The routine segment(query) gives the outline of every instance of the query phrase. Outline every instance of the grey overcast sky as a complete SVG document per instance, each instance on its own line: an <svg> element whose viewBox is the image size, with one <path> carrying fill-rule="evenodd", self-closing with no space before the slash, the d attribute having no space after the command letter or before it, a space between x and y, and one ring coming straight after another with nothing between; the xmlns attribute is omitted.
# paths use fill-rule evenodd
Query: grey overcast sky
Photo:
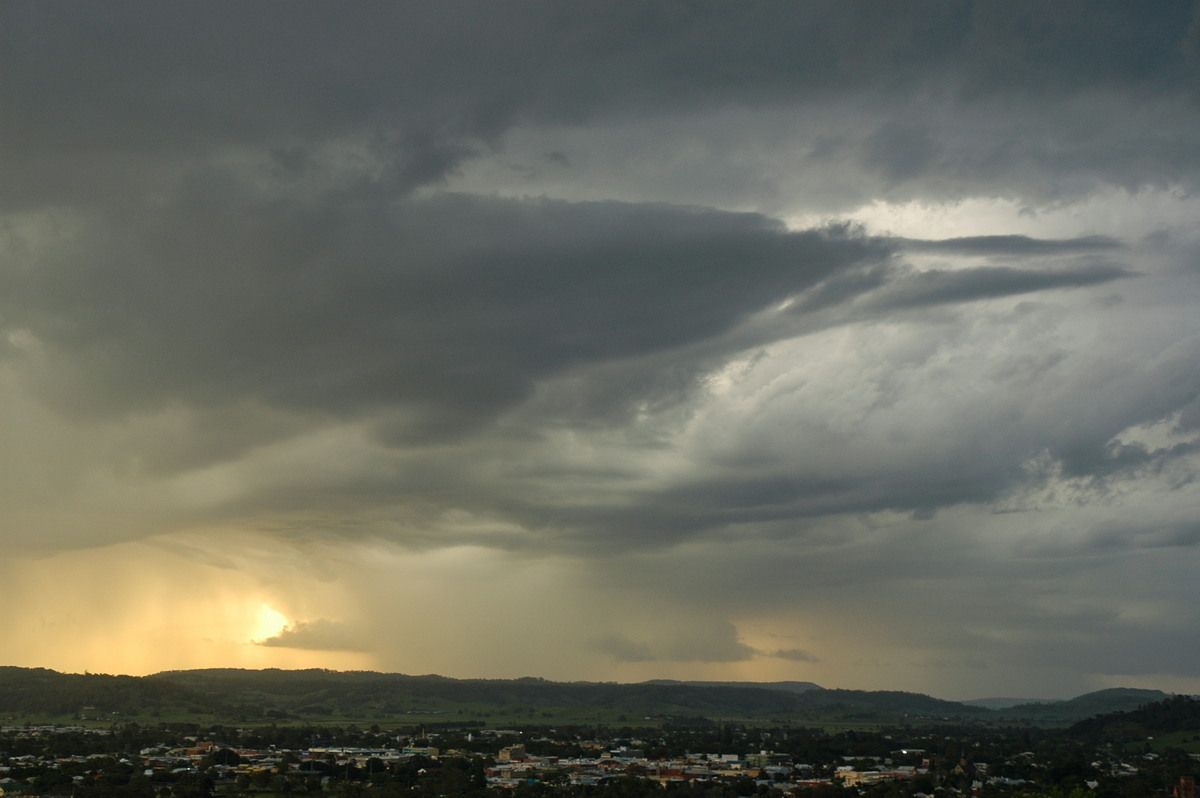
<svg viewBox="0 0 1200 798"><path fill-rule="evenodd" d="M463 677L801 679L831 687L914 690L944 697L1064 697L1119 684L1200 693L1200 13L1193 2L632 2L8 2L0 6L0 576L5 664L123 673L210 666L359 668Z"/></svg>

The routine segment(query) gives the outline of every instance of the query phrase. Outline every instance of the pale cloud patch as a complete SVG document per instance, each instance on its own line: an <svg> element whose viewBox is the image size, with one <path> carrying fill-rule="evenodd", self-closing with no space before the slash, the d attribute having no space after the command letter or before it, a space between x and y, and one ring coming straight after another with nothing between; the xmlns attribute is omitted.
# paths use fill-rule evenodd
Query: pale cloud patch
<svg viewBox="0 0 1200 798"><path fill-rule="evenodd" d="M368 651L372 649L367 641L363 639L363 632L342 621L319 618L311 621L299 621L287 626L276 635L253 642L261 646L326 651Z"/></svg>
<svg viewBox="0 0 1200 798"><path fill-rule="evenodd" d="M813 663L821 661L808 652L800 649L779 649L768 652L764 652L765 656L781 659L793 662L804 662Z"/></svg>

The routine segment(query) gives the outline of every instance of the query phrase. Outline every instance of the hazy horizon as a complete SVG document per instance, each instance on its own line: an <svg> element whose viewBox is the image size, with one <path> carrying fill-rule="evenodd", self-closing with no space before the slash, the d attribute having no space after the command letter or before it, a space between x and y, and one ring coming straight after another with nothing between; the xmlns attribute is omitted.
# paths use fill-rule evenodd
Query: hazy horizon
<svg viewBox="0 0 1200 798"><path fill-rule="evenodd" d="M262 672L266 671L297 672L313 669L335 674L369 673L385 676L402 676L410 678L434 678L458 681L509 681L534 680L562 684L618 684L631 685L651 683L667 683L707 685L754 686L770 687L779 684L806 684L817 690L844 690L866 692L907 692L921 694L916 691L898 691L885 687L864 690L851 686L828 687L803 680L786 679L765 681L727 680L702 680L651 678L630 682L607 680L550 680L535 674L526 674L515 677L499 677L477 676L450 677L435 673L405 673L370 669L288 668L271 667L265 668L243 668L214 665L199 668L169 669L139 674L89 671L66 671L50 668L43 669L66 675L140 678L208 670ZM1079 697L1108 690L1141 689L1155 691L1157 688L1129 688L1117 686L1077 694L1048 697L985 695L962 697L949 697L932 693L922 693L936 699L968 704L982 704L986 702L1003 702L1005 706L1027 703L1050 703L1070 701ZM1184 695L1161 689L1160 692L1170 695ZM36 670L44 666L17 666ZM786 691L790 688L778 688Z"/></svg>
<svg viewBox="0 0 1200 798"><path fill-rule="evenodd" d="M1200 15L1196 2L641 2L183 3L14 1L0 5L0 568L3 663L68 671L143 673L204 667L357 669L464 677L607 681L810 681L826 687L905 690L956 700L985 696L1069 697L1114 685L1200 693L1200 311Z"/></svg>

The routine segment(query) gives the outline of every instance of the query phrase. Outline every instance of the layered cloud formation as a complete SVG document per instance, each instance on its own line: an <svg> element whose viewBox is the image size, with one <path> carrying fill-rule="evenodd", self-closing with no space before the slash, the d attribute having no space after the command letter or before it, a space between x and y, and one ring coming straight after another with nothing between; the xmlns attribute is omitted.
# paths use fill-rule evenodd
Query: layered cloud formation
<svg viewBox="0 0 1200 798"><path fill-rule="evenodd" d="M832 686L914 689L954 698L1002 692L1052 696L1116 683L1196 690L1197 445L1200 440L1200 146L1200 17L1192 3L675 4L453 3L322 5L12 3L0 8L0 432L0 545L14 610L1 622L14 664L115 671L226 665L320 665L472 676L807 679Z"/></svg>

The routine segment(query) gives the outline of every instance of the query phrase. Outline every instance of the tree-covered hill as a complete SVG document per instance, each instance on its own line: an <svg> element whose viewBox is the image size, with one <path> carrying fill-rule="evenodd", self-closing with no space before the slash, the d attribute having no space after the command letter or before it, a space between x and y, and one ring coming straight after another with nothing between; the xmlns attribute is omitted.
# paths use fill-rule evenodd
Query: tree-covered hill
<svg viewBox="0 0 1200 798"><path fill-rule="evenodd" d="M451 710L465 706L526 707L537 709L562 708L598 708L639 715L702 715L712 717L751 717L786 716L804 712L810 706L798 693L761 687L707 686L678 683L640 683L554 682L537 678L502 680L459 680L433 675L413 676L372 672L200 670L168 672L149 677L207 693L239 696L246 703L260 702L300 714L353 714Z"/></svg>
<svg viewBox="0 0 1200 798"><path fill-rule="evenodd" d="M1176 732L1189 731L1200 732L1200 700L1189 696L1177 695L1128 711L1099 714L1078 722L1070 727L1069 734L1080 739L1120 741L1142 740Z"/></svg>
<svg viewBox="0 0 1200 798"><path fill-rule="evenodd" d="M181 712L198 712L212 704L211 697L182 684L123 675L83 674L66 674L47 669L0 666L0 712L7 714L28 714L53 716L89 713L99 716L112 714L131 715L163 709Z"/></svg>
<svg viewBox="0 0 1200 798"><path fill-rule="evenodd" d="M145 677L58 673L49 669L0 668L0 718L49 717L192 717L221 722L252 723L295 721L385 721L418 715L431 722L526 720L550 718L607 722L689 718L763 720L856 726L903 722L1032 723L1063 725L1093 715L1133 708L1165 696L1157 691L1102 691L1067 701L996 711L908 692L825 689L805 683L694 683L661 681L630 684L591 682L554 682L538 678L493 680L362 672L215 669L165 672Z"/></svg>
<svg viewBox="0 0 1200 798"><path fill-rule="evenodd" d="M771 689L802 693L822 689L818 684L805 681L748 682L740 681L684 681L665 679L656 679L649 682L655 684L673 685L680 684L709 687L739 687L759 689Z"/></svg>
<svg viewBox="0 0 1200 798"><path fill-rule="evenodd" d="M1131 711L1168 697L1167 693L1155 690L1128 688L1111 688L1085 694L1069 700L1026 704L1012 707L998 711L998 717L1016 722L1055 723L1070 723L1104 713Z"/></svg>

